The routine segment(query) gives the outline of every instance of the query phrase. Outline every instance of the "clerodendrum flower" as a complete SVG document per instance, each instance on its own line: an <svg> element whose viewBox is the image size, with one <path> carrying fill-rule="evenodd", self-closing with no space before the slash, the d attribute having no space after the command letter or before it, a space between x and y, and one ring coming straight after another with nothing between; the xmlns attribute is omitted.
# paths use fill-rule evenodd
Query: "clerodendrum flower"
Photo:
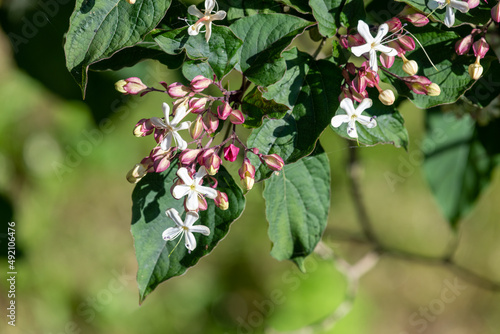
<svg viewBox="0 0 500 334"><path fill-rule="evenodd" d="M446 11L444 23L447 27L452 27L455 21L455 9L458 9L460 12L465 13L469 11L469 6L467 2L459 0L430 0L428 6L432 10L439 8L446 7Z"/></svg>
<svg viewBox="0 0 500 334"><path fill-rule="evenodd" d="M376 72L378 69L378 61L376 51L379 51L389 56L397 56L397 51L393 48L391 48L381 44L383 37L387 34L389 30L389 26L385 23L380 25L376 36L374 37L371 35L370 30L367 24L363 21L359 19L357 28L358 32L364 39L366 44L358 46L352 47L351 50L355 56L359 57L365 53L369 53L369 61L371 69Z"/></svg>
<svg viewBox="0 0 500 334"><path fill-rule="evenodd" d="M155 128L164 130L165 131L163 139L160 144L161 150L167 151L171 146L173 138L176 144L181 151L187 148L187 143L177 132L181 130L189 129L190 125L188 121L180 123L181 120L187 115L188 111L184 108L177 108L176 113L172 121L169 121L170 108L167 103L163 103L163 109L165 117L165 121L157 117L152 117L151 122Z"/></svg>
<svg viewBox="0 0 500 334"><path fill-rule="evenodd" d="M346 115L337 115L333 117L331 121L331 125L336 128L344 123L348 123L347 134L352 138L358 138L358 136L355 123L356 121L368 128L372 128L378 125L377 124L376 120L372 117L362 115L363 111L372 106L372 100L368 98L364 99L358 106L355 110L353 102L350 98L345 98L340 102L340 106L345 112L346 110Z"/></svg>
<svg viewBox="0 0 500 334"><path fill-rule="evenodd" d="M199 20L188 28L188 35L198 35L203 24L206 28L205 36L207 43L209 40L211 35L212 27L212 21L217 20L221 20L225 18L227 12L220 10L213 14L211 14L215 6L216 2L215 0L205 0L205 13L202 13L195 5L191 5L188 9L188 13L195 16L199 18Z"/></svg>
<svg viewBox="0 0 500 334"><path fill-rule="evenodd" d="M188 170L184 167L179 168L177 172L177 176L182 180L184 184L179 184L175 186L172 191L173 198L179 199L187 195L186 203L186 207L188 211L193 211L198 210L199 204L198 197L205 196L211 199L215 199L217 196L217 192L214 188L206 187L201 185L203 177L207 174L206 168L202 165L197 172L193 176L193 178L189 175Z"/></svg>
<svg viewBox="0 0 500 334"><path fill-rule="evenodd" d="M201 225L192 226L198 220L199 216L196 212L190 211L186 213L185 221L183 222L177 210L173 208L166 211L166 215L176 223L176 227L172 227L168 228L163 232L162 236L164 240L168 241L176 239L179 235L183 234L185 237L185 246L189 251L193 251L196 247L197 243L193 233L200 233L206 236L210 235L210 230L207 226Z"/></svg>

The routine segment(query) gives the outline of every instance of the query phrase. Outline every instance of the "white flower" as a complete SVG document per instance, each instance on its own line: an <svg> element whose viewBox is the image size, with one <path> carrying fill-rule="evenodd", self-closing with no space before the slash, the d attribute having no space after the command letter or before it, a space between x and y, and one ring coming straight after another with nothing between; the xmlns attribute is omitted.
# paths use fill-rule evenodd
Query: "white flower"
<svg viewBox="0 0 500 334"><path fill-rule="evenodd" d="M203 24L206 28L205 37L207 42L209 41L211 34L212 26L212 21L217 20L221 20L225 18L226 12L221 10L211 15L211 13L215 6L216 2L215 0L205 0L205 13L202 13L195 5L191 5L188 9L188 13L195 16L199 18L199 20L188 28L188 35L198 35Z"/></svg>
<svg viewBox="0 0 500 334"><path fill-rule="evenodd" d="M365 126L371 128L377 126L376 120L372 117L361 115L364 110L372 106L372 100L368 98L364 99L358 106L355 110L353 102L350 98L345 98L341 101L340 106L347 114L334 116L331 121L331 125L336 128L344 123L348 123L347 134L352 138L358 138L358 136L355 123L356 121Z"/></svg>
<svg viewBox="0 0 500 334"><path fill-rule="evenodd" d="M176 239L180 235L184 234L185 238L185 245L189 252L193 251L196 247L197 243L193 233L200 233L206 236L210 235L210 229L206 226L201 225L193 226L194 223L198 220L199 216L196 212L190 211L186 213L185 221L183 222L177 210L173 208L166 211L166 215L176 223L176 227L172 227L168 228L163 232L162 236L164 240L168 241Z"/></svg>
<svg viewBox="0 0 500 334"><path fill-rule="evenodd" d="M446 11L444 23L447 27L453 27L455 20L455 8L464 13L468 12L469 7L468 3L463 1L457 0L429 0L428 7L432 10L436 10L434 9L446 7Z"/></svg>
<svg viewBox="0 0 500 334"><path fill-rule="evenodd" d="M173 139L180 150L185 150L187 147L187 143L177 132L181 130L189 129L191 122L188 121L180 123L181 120L187 115L188 111L184 108L177 108L176 113L174 117L170 123L169 118L170 108L167 103L163 103L163 109L165 116L165 121L157 117L152 117L151 122L155 128L165 130L164 138L160 144L161 150L167 151L171 146Z"/></svg>
<svg viewBox="0 0 500 334"><path fill-rule="evenodd" d="M185 167L181 167L177 172L177 176L185 183L181 184L175 186L172 191L173 198L179 199L187 195L186 203L186 207L188 211L198 210L198 197L205 196L211 199L215 199L217 196L217 191L213 188L202 186L202 179L207 173L205 166L201 166L196 174L195 172L193 179L189 176L188 171Z"/></svg>
<svg viewBox="0 0 500 334"><path fill-rule="evenodd" d="M379 51L389 56L397 56L397 51L393 48L388 47L381 44L383 37L388 33L389 29L388 25L385 23L379 26L377 34L374 38L371 34L369 28L367 24L359 19L357 29L359 34L363 37L366 42L366 44L358 46L352 47L351 50L354 55L358 57L366 53L369 53L369 61L371 69L376 72L378 69L378 61L376 51Z"/></svg>

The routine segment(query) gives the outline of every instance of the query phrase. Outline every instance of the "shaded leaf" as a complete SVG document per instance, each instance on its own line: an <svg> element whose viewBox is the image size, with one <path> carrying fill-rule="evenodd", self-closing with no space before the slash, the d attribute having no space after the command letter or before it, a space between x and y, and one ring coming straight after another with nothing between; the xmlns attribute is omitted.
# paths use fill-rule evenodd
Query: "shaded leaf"
<svg viewBox="0 0 500 334"><path fill-rule="evenodd" d="M261 126L263 117L265 116L269 118L282 118L285 114L290 108L283 104L279 104L272 100L267 100L262 97L262 93L255 87L251 92L246 95L243 99L241 107L242 111L247 115L245 121L244 126L251 127L255 128Z"/></svg>
<svg viewBox="0 0 500 334"><path fill-rule="evenodd" d="M350 27L351 26L356 27L358 20L364 20L366 15L365 12L363 0L309 0L309 3L312 9L314 16L318 23L319 31L324 37L334 37L338 29L342 26Z"/></svg>

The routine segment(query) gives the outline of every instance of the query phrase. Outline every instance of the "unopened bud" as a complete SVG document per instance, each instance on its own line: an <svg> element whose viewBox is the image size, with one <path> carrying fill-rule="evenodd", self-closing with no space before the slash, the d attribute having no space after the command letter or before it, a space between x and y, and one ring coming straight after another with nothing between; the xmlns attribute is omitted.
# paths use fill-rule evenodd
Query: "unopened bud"
<svg viewBox="0 0 500 334"><path fill-rule="evenodd" d="M247 190L251 190L253 187L255 180L255 167L251 164L249 159L245 158L241 168L238 171L243 187Z"/></svg>
<svg viewBox="0 0 500 334"><path fill-rule="evenodd" d="M404 63L402 67L403 71L409 75L411 76L415 75L418 71L418 66L417 62L413 60L409 60L405 58L406 57L402 55L402 56Z"/></svg>
<svg viewBox="0 0 500 334"><path fill-rule="evenodd" d="M149 135L154 131L154 127L150 120L151 119L141 119L136 125L133 132L135 137L143 137Z"/></svg>
<svg viewBox="0 0 500 334"><path fill-rule="evenodd" d="M429 20L427 16L420 13L411 13L413 14L406 15L401 18L409 22L415 26L417 27L421 27L424 26L429 23Z"/></svg>
<svg viewBox="0 0 500 334"><path fill-rule="evenodd" d="M228 209L229 205L228 200L229 202L228 196L227 194L223 192L217 191L217 196L214 200L217 207L219 207L219 209L223 210L223 211Z"/></svg>
<svg viewBox="0 0 500 334"><path fill-rule="evenodd" d="M427 95L430 96L438 96L441 94L441 90L439 85L435 83L431 83L427 88Z"/></svg>
<svg viewBox="0 0 500 334"><path fill-rule="evenodd" d="M206 200L204 196L197 196L198 198L198 209L199 211L203 211L207 210L208 206ZM187 196L184 205L187 212L188 210L186 206Z"/></svg>
<svg viewBox="0 0 500 334"><path fill-rule="evenodd" d="M379 58L380 58L381 65L386 68L391 68L395 61L395 57L394 56L390 56L384 53L381 53Z"/></svg>
<svg viewBox="0 0 500 334"><path fill-rule="evenodd" d="M388 105L388 106L393 104L395 100L395 96L392 90L388 89L381 91L379 95L379 99L384 105Z"/></svg>
<svg viewBox="0 0 500 334"><path fill-rule="evenodd" d="M498 23L500 22L500 3L499 1L491 10L491 15L493 20Z"/></svg>
<svg viewBox="0 0 500 334"><path fill-rule="evenodd" d="M415 42L412 37L405 35L404 35L400 37L399 38L397 41L405 51L413 51L415 48Z"/></svg>
<svg viewBox="0 0 500 334"><path fill-rule="evenodd" d="M135 5L136 0L126 0L128 3L133 5L134 3Z"/></svg>
<svg viewBox="0 0 500 334"><path fill-rule="evenodd" d="M130 77L130 78L123 80L119 80L119 81L115 83L115 89L121 93L128 95L136 95L140 93L142 91L148 88L147 86L143 84L140 78L134 77Z"/></svg>
<svg viewBox="0 0 500 334"><path fill-rule="evenodd" d="M421 76L413 75L415 76L405 77L403 79L405 83L408 87L410 89L415 93L424 95L427 94L427 88L432 82L427 78L423 76Z"/></svg>
<svg viewBox="0 0 500 334"><path fill-rule="evenodd" d="M455 50L458 55L462 55L468 52L472 46L473 42L473 36L474 35L470 34L465 37L457 41L455 45Z"/></svg>
<svg viewBox="0 0 500 334"><path fill-rule="evenodd" d="M479 61L476 61L476 62L470 65L469 66L468 70L470 77L474 80L478 80L481 76L483 72L483 68Z"/></svg>
<svg viewBox="0 0 500 334"><path fill-rule="evenodd" d="M469 9L470 9L474 8L478 6L480 2L480 0L468 0L467 2Z"/></svg>
<svg viewBox="0 0 500 334"><path fill-rule="evenodd" d="M481 37L480 39L473 44L473 48L474 54L475 56L480 58L481 60L485 56L489 49L489 45L484 38L485 37Z"/></svg>
<svg viewBox="0 0 500 334"><path fill-rule="evenodd" d="M206 112L203 118L203 122L202 123L204 128L206 132L210 134L215 133L219 125L219 120L217 116L208 111L209 112Z"/></svg>
<svg viewBox="0 0 500 334"><path fill-rule="evenodd" d="M232 110L232 111L229 117L231 123L236 124L241 124L245 122L245 118L243 114L240 110Z"/></svg>
<svg viewBox="0 0 500 334"><path fill-rule="evenodd" d="M232 144L231 144L223 149L224 155L225 160L232 162L234 162L237 158L239 152L239 148Z"/></svg>
<svg viewBox="0 0 500 334"><path fill-rule="evenodd" d="M164 157L160 157L154 161L153 166L153 168L156 173L160 173L164 171L170 167L170 161L169 156L162 156Z"/></svg>
<svg viewBox="0 0 500 334"><path fill-rule="evenodd" d="M202 149L186 149L180 154L179 159L180 163L183 165L191 165L197 158L202 151Z"/></svg>
<svg viewBox="0 0 500 334"><path fill-rule="evenodd" d="M215 175L218 171L220 167L222 159L216 154L214 149L213 148L205 151L198 157L198 163L206 168L208 174L211 175Z"/></svg>
<svg viewBox="0 0 500 334"><path fill-rule="evenodd" d="M389 20L385 22L389 27L389 31L391 32L395 32L398 31L402 28L402 24L400 20L396 17L394 17Z"/></svg>
<svg viewBox="0 0 500 334"><path fill-rule="evenodd" d="M182 83L175 82L168 86L167 92L170 97L175 98L180 98L184 97L191 92L190 88L181 84Z"/></svg>
<svg viewBox="0 0 500 334"><path fill-rule="evenodd" d="M232 111L232 109L229 104L230 103L224 102L224 104L223 105L219 105L217 108L218 115L220 119L225 120L228 118Z"/></svg>
<svg viewBox="0 0 500 334"><path fill-rule="evenodd" d="M147 166L141 163L137 164L128 172L126 177L128 182L134 184L140 181L147 173L147 168L150 166Z"/></svg>
<svg viewBox="0 0 500 334"><path fill-rule="evenodd" d="M194 122L192 122L190 129L190 134L193 139L198 139L201 135L203 132L203 126L202 115L198 115L198 116Z"/></svg>
<svg viewBox="0 0 500 334"><path fill-rule="evenodd" d="M207 88L211 83L212 85L212 80L204 77L205 76L199 75L198 74L191 82L191 87L194 92L200 92Z"/></svg>
<svg viewBox="0 0 500 334"><path fill-rule="evenodd" d="M284 162L282 158L277 154L271 154L269 155L264 155L260 157L261 161L266 164L269 168L275 171L279 171L283 168L284 164Z"/></svg>
<svg viewBox="0 0 500 334"><path fill-rule="evenodd" d="M205 109L206 104L208 101L209 100L205 97L201 97L203 98L193 98L189 100L189 107L191 112L194 113L199 113L204 111Z"/></svg>

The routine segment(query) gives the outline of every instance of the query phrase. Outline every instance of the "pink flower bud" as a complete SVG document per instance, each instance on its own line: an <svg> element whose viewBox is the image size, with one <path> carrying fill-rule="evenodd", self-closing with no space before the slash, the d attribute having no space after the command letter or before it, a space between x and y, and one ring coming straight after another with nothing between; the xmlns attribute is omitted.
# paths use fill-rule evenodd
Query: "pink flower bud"
<svg viewBox="0 0 500 334"><path fill-rule="evenodd" d="M396 17L394 17L389 20L385 22L389 27L389 31L391 32L395 32L398 31L402 28L402 24L400 20Z"/></svg>
<svg viewBox="0 0 500 334"><path fill-rule="evenodd" d="M232 144L231 144L223 149L224 155L225 160L232 162L234 162L237 158L239 152L239 148Z"/></svg>
<svg viewBox="0 0 500 334"><path fill-rule="evenodd" d="M405 35L406 36L401 36L397 41L405 51L413 51L415 48L415 42L412 37Z"/></svg>
<svg viewBox="0 0 500 334"><path fill-rule="evenodd" d="M229 117L231 123L236 124L240 124L244 123L245 119L244 115L243 114L240 110L232 110L232 111Z"/></svg>
<svg viewBox="0 0 500 334"><path fill-rule="evenodd" d="M190 111L193 113L199 113L203 112L208 101L208 99L204 97L200 98L194 98L190 99L189 104Z"/></svg>
<svg viewBox="0 0 500 334"><path fill-rule="evenodd" d="M213 112L207 111L203 117L203 127L207 133L212 134L213 132L214 134L217 129L219 125L219 120L217 116L212 113Z"/></svg>
<svg viewBox="0 0 500 334"><path fill-rule="evenodd" d="M171 98L180 98L184 97L191 92L190 88L183 85L181 83L175 82L168 86L167 92Z"/></svg>
<svg viewBox="0 0 500 334"><path fill-rule="evenodd" d="M207 210L208 206L205 198L203 197L205 196L198 196L198 209L199 211L203 211ZM186 206L187 197L187 195L184 203L185 209L187 212L188 210Z"/></svg>
<svg viewBox="0 0 500 334"><path fill-rule="evenodd" d="M432 83L428 78L421 76L413 75L415 76L406 77L402 79L406 82L405 83L409 89L411 89L414 93L424 95L428 93L428 91L427 87Z"/></svg>
<svg viewBox="0 0 500 334"><path fill-rule="evenodd" d="M395 57L393 56L389 56L383 53L381 53L379 58L380 58L381 65L386 68L391 68L394 63L395 59Z"/></svg>
<svg viewBox="0 0 500 334"><path fill-rule="evenodd" d="M121 93L125 94L126 95L136 95L148 88L147 86L143 84L140 78L134 77L130 77L130 78L123 80L121 80L115 83L115 89Z"/></svg>
<svg viewBox="0 0 500 334"><path fill-rule="evenodd" d="M255 147L250 149L252 150L251 151L256 155L260 154L259 153L259 149Z"/></svg>
<svg viewBox="0 0 500 334"><path fill-rule="evenodd" d="M225 120L228 118L232 111L232 107L231 109L230 105L226 102L225 101L223 105L219 105L217 108L218 115L220 119Z"/></svg>
<svg viewBox="0 0 500 334"><path fill-rule="evenodd" d="M398 42L399 41L394 40L394 41L387 42L387 46L394 49L399 53L397 54L404 54L406 52Z"/></svg>
<svg viewBox="0 0 500 334"><path fill-rule="evenodd" d="M275 171L279 171L283 168L284 164L284 162L282 158L277 154L271 154L269 155L264 155L260 157L261 161L266 164L269 168Z"/></svg>
<svg viewBox="0 0 500 334"><path fill-rule="evenodd" d="M366 77L368 87L374 87L379 84L380 79L377 73L377 72L372 71L368 66L368 68L366 71L365 79Z"/></svg>
<svg viewBox="0 0 500 334"><path fill-rule="evenodd" d="M484 38L485 37L481 37L480 40L476 41L473 45L473 49L474 53L475 56L480 58L481 60L485 56L489 49L489 45Z"/></svg>
<svg viewBox="0 0 500 334"><path fill-rule="evenodd" d="M151 122L150 119L141 119L136 125L133 132L136 137L143 137L149 135L154 131L154 127Z"/></svg>
<svg viewBox="0 0 500 334"><path fill-rule="evenodd" d="M360 76L359 73L354 79L351 86L357 93L363 93L365 90L366 92L367 81L366 77L364 75Z"/></svg>
<svg viewBox="0 0 500 334"><path fill-rule="evenodd" d="M198 157L203 150L201 149L186 149L180 154L179 159L180 163L183 165L190 165L194 162L195 162Z"/></svg>
<svg viewBox="0 0 500 334"><path fill-rule="evenodd" d="M203 154L203 159L204 165L209 175L215 175L218 171L220 167L222 161L220 157L215 153L213 149L211 149L206 151Z"/></svg>
<svg viewBox="0 0 500 334"><path fill-rule="evenodd" d="M214 200L217 207L219 207L219 209L223 210L223 211L228 209L229 205L228 200L229 202L227 194L223 192L217 191L217 196Z"/></svg>
<svg viewBox="0 0 500 334"><path fill-rule="evenodd" d="M415 26L417 27L421 27L424 26L429 23L429 20L426 15L424 15L420 13L413 13L404 16L401 18L409 22Z"/></svg>
<svg viewBox="0 0 500 334"><path fill-rule="evenodd" d="M345 48L362 45L366 43L365 42L361 35L358 33L351 35L342 35L340 39L340 41L341 45Z"/></svg>
<svg viewBox="0 0 500 334"><path fill-rule="evenodd" d="M255 167L251 164L249 159L245 158L241 168L238 171L243 187L247 190L251 190L254 184L255 180Z"/></svg>
<svg viewBox="0 0 500 334"><path fill-rule="evenodd" d="M474 8L478 6L480 2L479 0L469 0L467 1L468 5L469 9L470 9Z"/></svg>
<svg viewBox="0 0 500 334"><path fill-rule="evenodd" d="M153 168L156 173L160 173L164 171L170 167L170 162L169 157L165 156L164 157L154 160Z"/></svg>
<svg viewBox="0 0 500 334"><path fill-rule="evenodd" d="M491 10L491 15L493 20L498 23L500 22L500 3L497 3Z"/></svg>
<svg viewBox="0 0 500 334"><path fill-rule="evenodd" d="M211 83L212 85L212 80L208 79L201 75L197 75L191 82L191 87L194 92L200 92L207 88Z"/></svg>
<svg viewBox="0 0 500 334"><path fill-rule="evenodd" d="M198 115L195 121L191 124L190 133L192 138L194 139L198 139L201 135L203 132L203 128L204 128L202 119L202 115Z"/></svg>
<svg viewBox="0 0 500 334"><path fill-rule="evenodd" d="M352 75L355 75L356 73L356 66L352 63L348 62L350 63L347 63L345 69L346 67L347 71Z"/></svg>
<svg viewBox="0 0 500 334"><path fill-rule="evenodd" d="M468 52L472 46L473 42L473 38L472 34L470 34L465 37L457 41L455 45L455 50L458 55L462 55Z"/></svg>

